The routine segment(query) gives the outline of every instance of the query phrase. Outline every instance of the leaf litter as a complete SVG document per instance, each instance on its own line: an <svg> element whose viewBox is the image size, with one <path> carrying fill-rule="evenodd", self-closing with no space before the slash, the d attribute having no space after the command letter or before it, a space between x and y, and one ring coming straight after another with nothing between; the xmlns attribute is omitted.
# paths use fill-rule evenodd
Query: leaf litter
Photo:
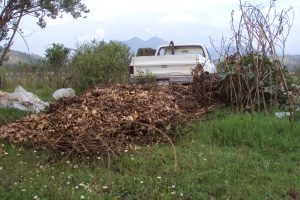
<svg viewBox="0 0 300 200"><path fill-rule="evenodd" d="M0 137L12 143L22 145L29 145L38 148L49 149L61 154L68 156L76 156L105 155L110 152L117 155L128 149L138 146L151 145L163 142L168 142L175 139L176 131L188 120L202 117L215 106L205 107L191 94L189 86L177 85L166 86L132 85L127 84L94 88L74 97L61 99L57 101L49 107L47 111L42 113L28 116L13 123L0 127Z"/></svg>

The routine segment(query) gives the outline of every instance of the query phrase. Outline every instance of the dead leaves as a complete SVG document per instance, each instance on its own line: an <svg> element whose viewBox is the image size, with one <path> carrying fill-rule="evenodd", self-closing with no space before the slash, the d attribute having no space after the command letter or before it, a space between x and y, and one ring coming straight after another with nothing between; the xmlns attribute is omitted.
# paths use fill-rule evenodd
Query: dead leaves
<svg viewBox="0 0 300 200"><path fill-rule="evenodd" d="M42 148L47 148L66 155L83 155L106 154L111 151L115 154L122 152L131 146L151 144L168 140L165 136L159 133L158 129L168 132L172 132L187 119L193 118L201 111L203 116L203 109L193 97L189 96L187 91L189 87L181 86L144 88L138 85L116 85L114 86L96 88L73 98L63 99L50 106L47 112L36 115L29 116L14 123L9 124L0 128L0 136L13 143L22 144L30 144ZM188 111L184 107L186 99L196 105L194 112Z"/></svg>

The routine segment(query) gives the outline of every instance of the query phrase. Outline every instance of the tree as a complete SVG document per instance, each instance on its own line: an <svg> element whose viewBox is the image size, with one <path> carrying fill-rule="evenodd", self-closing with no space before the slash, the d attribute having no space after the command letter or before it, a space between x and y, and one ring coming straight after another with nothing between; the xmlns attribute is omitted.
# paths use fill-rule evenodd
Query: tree
<svg viewBox="0 0 300 200"><path fill-rule="evenodd" d="M61 67L67 62L70 51L70 49L65 47L64 46L63 44L55 43L54 43L51 45L53 46L45 50L45 56L48 62L51 64L55 71L59 69Z"/></svg>
<svg viewBox="0 0 300 200"><path fill-rule="evenodd" d="M53 46L45 50L45 56L47 60L46 62L49 64L50 64L50 69L53 70L54 74L54 80L56 84L56 86L60 86L62 81L62 76L61 71L60 69L65 65L68 60L70 49L65 47L64 46L63 44L55 43L54 43L51 45Z"/></svg>
<svg viewBox="0 0 300 200"><path fill-rule="evenodd" d="M226 78L223 82L223 90L226 95L229 102L236 106L237 110L242 111L247 110L256 111L267 110L268 108L275 109L281 104L286 102L289 107L291 124L293 125L294 105L295 98L290 86L293 86L289 80L289 75L283 63L286 43L288 37L294 20L294 13L291 7L286 10L278 11L276 7L276 0L270 0L269 7L266 8L261 5L255 6L246 1L239 0L239 13L237 16L232 10L231 19L232 38L222 38L221 48L222 47L220 54L223 61L220 66L224 68L222 71L226 73Z"/></svg>
<svg viewBox="0 0 300 200"><path fill-rule="evenodd" d="M36 18L38 26L42 28L46 28L46 23L45 19L48 18L56 19L59 15L61 18L63 13L69 13L73 18L86 17L82 15L89 12L89 11L85 5L81 1L83 0L0 0L0 66L2 66L3 62L7 58L6 56L13 42L16 33L22 34L19 26L21 21L24 16L32 16Z"/></svg>

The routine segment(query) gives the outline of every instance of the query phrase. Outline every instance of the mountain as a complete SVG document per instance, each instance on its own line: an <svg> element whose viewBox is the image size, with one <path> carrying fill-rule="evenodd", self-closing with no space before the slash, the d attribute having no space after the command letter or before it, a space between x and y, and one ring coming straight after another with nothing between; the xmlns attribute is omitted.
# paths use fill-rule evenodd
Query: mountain
<svg viewBox="0 0 300 200"><path fill-rule="evenodd" d="M170 42L165 41L162 39L158 37L154 37L150 38L150 39L146 41L146 44L150 46L149 47L157 49L156 48L161 45L167 44Z"/></svg>
<svg viewBox="0 0 300 200"><path fill-rule="evenodd" d="M10 50L10 52L8 54L9 59L8 60L4 62L3 66L12 66L17 64L20 63L34 64L35 63L39 60L45 59L44 58L38 55L34 54L30 54L14 50Z"/></svg>
<svg viewBox="0 0 300 200"><path fill-rule="evenodd" d="M141 39L137 37L134 37L128 40L122 42L129 46L131 51L135 53L136 53L139 48L152 48L156 49L158 46L169 43L167 42L162 39L158 37L153 37L147 40L146 41Z"/></svg>

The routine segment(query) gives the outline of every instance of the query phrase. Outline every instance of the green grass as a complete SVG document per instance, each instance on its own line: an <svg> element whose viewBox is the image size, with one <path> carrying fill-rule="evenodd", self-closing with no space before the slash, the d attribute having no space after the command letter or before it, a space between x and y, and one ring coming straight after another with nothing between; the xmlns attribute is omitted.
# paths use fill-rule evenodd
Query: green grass
<svg viewBox="0 0 300 200"><path fill-rule="evenodd" d="M12 122L25 116L30 113L28 113L17 109L0 108L0 126L6 124L10 122Z"/></svg>
<svg viewBox="0 0 300 200"><path fill-rule="evenodd" d="M277 119L273 117L258 115L253 116L246 114L234 114L230 115L217 115L219 118L193 124L186 135L176 145L178 164L178 170L174 174L174 165L173 152L170 145L164 144L152 147L145 147L135 151L126 152L123 157L108 162L107 158L99 157L72 160L60 159L56 162L52 162L55 155L45 150L37 151L31 148L20 148L2 142L3 153L0 157L0 199L32 199L36 196L41 199L88 199L242 199L290 199L294 195L300 198L300 121L296 122L295 128L291 129L287 119Z"/></svg>
<svg viewBox="0 0 300 200"><path fill-rule="evenodd" d="M256 115L252 116L249 114L245 114L241 115L234 115L229 118L213 120L205 126L196 126L197 131L202 133L197 135L203 140L210 144L215 144L219 146L225 146L234 147L245 146L257 150L261 152L267 151L280 150L284 152L287 151L293 151L300 148L300 142L299 138L300 130L300 125L297 126L292 129L287 119L283 120L268 116Z"/></svg>

